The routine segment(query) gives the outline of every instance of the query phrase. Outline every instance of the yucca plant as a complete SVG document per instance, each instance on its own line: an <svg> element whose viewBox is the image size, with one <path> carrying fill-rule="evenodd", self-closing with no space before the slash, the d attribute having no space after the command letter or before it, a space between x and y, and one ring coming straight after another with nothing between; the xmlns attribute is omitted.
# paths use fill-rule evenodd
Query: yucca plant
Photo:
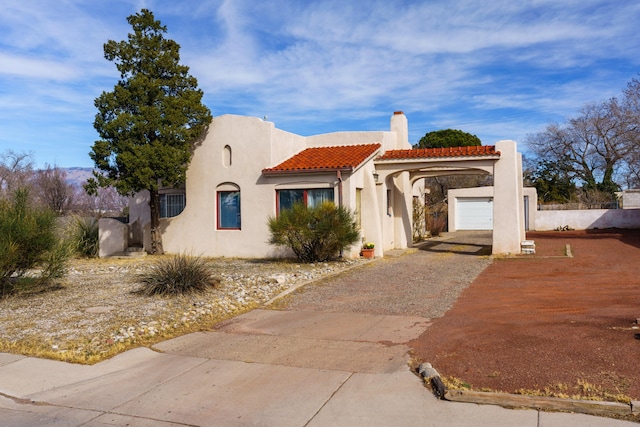
<svg viewBox="0 0 640 427"><path fill-rule="evenodd" d="M74 242L76 251L78 255L86 257L93 258L98 256L99 242L99 232L98 221L94 218L88 218L77 216L74 219L72 234L72 238Z"/></svg>
<svg viewBox="0 0 640 427"><path fill-rule="evenodd" d="M219 279L212 277L211 271L203 258L181 254L158 260L151 267L149 271L140 274L139 279L143 285L139 293L146 295L155 295L172 296L203 292L209 288L217 286L220 282Z"/></svg>

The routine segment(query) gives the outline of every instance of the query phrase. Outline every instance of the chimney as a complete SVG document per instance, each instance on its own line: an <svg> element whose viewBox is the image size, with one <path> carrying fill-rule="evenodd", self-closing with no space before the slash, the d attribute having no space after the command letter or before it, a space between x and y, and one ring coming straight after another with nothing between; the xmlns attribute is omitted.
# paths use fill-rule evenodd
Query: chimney
<svg viewBox="0 0 640 427"><path fill-rule="evenodd" d="M395 132L397 137L396 141L396 145L395 149L410 149L411 145L409 144L408 135L408 123L406 117L402 111L396 111L391 118L390 127L391 132Z"/></svg>

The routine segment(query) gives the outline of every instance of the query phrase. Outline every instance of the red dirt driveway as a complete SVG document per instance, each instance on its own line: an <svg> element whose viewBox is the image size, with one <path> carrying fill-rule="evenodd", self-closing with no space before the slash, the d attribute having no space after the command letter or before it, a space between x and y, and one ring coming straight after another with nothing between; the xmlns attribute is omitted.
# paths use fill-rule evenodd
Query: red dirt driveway
<svg viewBox="0 0 640 427"><path fill-rule="evenodd" d="M462 293L452 309L439 319L418 339L410 343L418 360L432 363L442 376L460 379L478 390L485 388L505 392L514 392L520 389L548 390L568 396L597 394L603 390L613 394L623 394L640 401L640 334L636 321L640 316L640 230L593 230L583 231L528 233L527 238L536 241L536 254L496 260ZM566 245L570 245L573 258L564 256Z"/></svg>

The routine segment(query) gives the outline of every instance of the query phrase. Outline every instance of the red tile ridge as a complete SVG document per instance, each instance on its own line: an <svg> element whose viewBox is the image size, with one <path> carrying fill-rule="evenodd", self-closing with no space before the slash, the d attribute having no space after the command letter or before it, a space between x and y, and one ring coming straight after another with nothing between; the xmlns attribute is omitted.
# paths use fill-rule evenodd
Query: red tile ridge
<svg viewBox="0 0 640 427"><path fill-rule="evenodd" d="M367 144L313 147L307 148L291 157L279 164L271 168L265 168L262 172L267 174L274 173L315 172L320 171L340 170L343 171L351 171L355 169L370 157L374 155L381 146L380 143Z"/></svg>
<svg viewBox="0 0 640 427"><path fill-rule="evenodd" d="M494 146L467 146L463 147L431 148L388 150L382 155L375 160L391 160L408 159L431 158L465 157L488 156L499 156L500 152L496 151Z"/></svg>

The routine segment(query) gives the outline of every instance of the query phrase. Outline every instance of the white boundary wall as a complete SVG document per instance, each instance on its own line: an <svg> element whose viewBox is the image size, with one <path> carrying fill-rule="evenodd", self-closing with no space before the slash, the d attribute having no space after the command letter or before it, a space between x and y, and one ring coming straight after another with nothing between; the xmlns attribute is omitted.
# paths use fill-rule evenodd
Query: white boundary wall
<svg viewBox="0 0 640 427"><path fill-rule="evenodd" d="M640 228L640 209L615 209L611 210L603 209L593 209L589 210L565 210L543 211L536 211L535 220L535 231L547 231L554 230L559 227L568 226L577 230L613 228Z"/></svg>
<svg viewBox="0 0 640 427"><path fill-rule="evenodd" d="M99 256L102 257L113 255L124 251L128 245L128 226L125 224L115 219L109 218L103 218L99 220Z"/></svg>

